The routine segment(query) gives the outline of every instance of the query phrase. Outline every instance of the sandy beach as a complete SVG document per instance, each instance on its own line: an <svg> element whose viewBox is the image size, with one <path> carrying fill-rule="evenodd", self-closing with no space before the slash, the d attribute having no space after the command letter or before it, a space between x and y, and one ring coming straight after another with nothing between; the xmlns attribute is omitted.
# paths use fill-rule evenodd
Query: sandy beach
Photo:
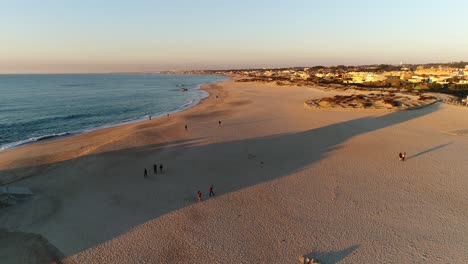
<svg viewBox="0 0 468 264"><path fill-rule="evenodd" d="M33 144L0 153L0 184L29 187L35 194L33 198L17 205L0 209L0 263L41 263L54 260L65 263L296 263L299 256L304 255L318 260L322 263L468 263L468 164L465 157L468 150L468 136L458 132L468 129L468 110L459 107L438 103L414 110L392 112L374 111L313 111L304 106L304 101L340 94L311 87L279 86L274 84L238 83L231 80L202 87L211 94L195 107L166 117L95 131L71 137ZM153 163L164 165L164 173L153 174ZM398 152L407 152L406 162L399 161ZM210 184L214 185L215 197L207 197ZM199 189L203 194L203 202L197 202L196 193ZM143 168L149 169L149 178L143 178Z"/></svg>

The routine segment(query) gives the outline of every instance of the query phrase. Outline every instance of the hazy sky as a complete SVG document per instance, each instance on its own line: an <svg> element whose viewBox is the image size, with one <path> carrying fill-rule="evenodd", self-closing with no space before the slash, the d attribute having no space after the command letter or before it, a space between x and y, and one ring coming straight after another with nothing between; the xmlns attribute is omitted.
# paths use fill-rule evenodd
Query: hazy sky
<svg viewBox="0 0 468 264"><path fill-rule="evenodd" d="M0 0L0 73L145 71L179 69L220 69L246 67L268 67L349 64L442 62L468 60L468 37L467 0L399 0L347 1L343 0L265 1L221 1L185 1L179 0L155 1L45 0Z"/></svg>

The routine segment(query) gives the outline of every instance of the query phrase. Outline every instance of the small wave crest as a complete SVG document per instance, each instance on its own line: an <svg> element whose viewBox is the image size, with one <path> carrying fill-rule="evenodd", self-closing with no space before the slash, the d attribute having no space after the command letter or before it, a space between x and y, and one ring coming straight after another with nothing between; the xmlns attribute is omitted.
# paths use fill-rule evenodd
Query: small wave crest
<svg viewBox="0 0 468 264"><path fill-rule="evenodd" d="M83 83L81 84L63 84L60 86L67 87L88 87L98 85L95 83Z"/></svg>
<svg viewBox="0 0 468 264"><path fill-rule="evenodd" d="M18 141L6 144L0 146L0 151L3 151L21 146L30 143L43 141L55 138L67 136L73 134L68 132L64 132L62 133L53 134L41 136L28 138L28 139Z"/></svg>
<svg viewBox="0 0 468 264"><path fill-rule="evenodd" d="M75 119L86 117L90 117L94 115L88 114L73 114L69 115L56 118L58 119L62 119L66 120Z"/></svg>
<svg viewBox="0 0 468 264"><path fill-rule="evenodd" d="M23 125L21 126L30 125L34 125L44 123L48 123L56 121L64 120L81 119L79 118L93 117L93 115L91 114L69 114L71 115L58 116L54 116L45 118L37 119L25 122L12 124L10 125L16 125L14 126Z"/></svg>

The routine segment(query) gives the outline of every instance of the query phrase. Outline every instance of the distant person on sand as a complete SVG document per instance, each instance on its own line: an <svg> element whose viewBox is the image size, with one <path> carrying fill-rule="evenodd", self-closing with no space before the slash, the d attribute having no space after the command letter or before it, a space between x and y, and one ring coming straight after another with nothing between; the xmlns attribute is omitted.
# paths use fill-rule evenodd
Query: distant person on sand
<svg viewBox="0 0 468 264"><path fill-rule="evenodd" d="M202 194L199 190L197 193L197 198L199 202L200 202L202 198Z"/></svg>
<svg viewBox="0 0 468 264"><path fill-rule="evenodd" d="M188 126L186 124L185 126L185 130L187 131L188 130Z"/></svg>
<svg viewBox="0 0 468 264"><path fill-rule="evenodd" d="M154 166L153 164L154 174L157 174L157 164L154 164Z"/></svg>
<svg viewBox="0 0 468 264"><path fill-rule="evenodd" d="M209 197L216 195L215 194L213 190L213 186L211 183L209 190Z"/></svg>
<svg viewBox="0 0 468 264"><path fill-rule="evenodd" d="M402 161L405 161L406 153L405 151L402 156Z"/></svg>
<svg viewBox="0 0 468 264"><path fill-rule="evenodd" d="M403 159L403 155L400 151L399 156L400 161L404 160Z"/></svg>
<svg viewBox="0 0 468 264"><path fill-rule="evenodd" d="M160 173L163 173L163 166L161 163L159 167L160 169Z"/></svg>
<svg viewBox="0 0 468 264"><path fill-rule="evenodd" d="M218 121L219 125L221 125L221 121Z"/></svg>
<svg viewBox="0 0 468 264"><path fill-rule="evenodd" d="M148 176L146 167L144 170L144 178L146 178Z"/></svg>

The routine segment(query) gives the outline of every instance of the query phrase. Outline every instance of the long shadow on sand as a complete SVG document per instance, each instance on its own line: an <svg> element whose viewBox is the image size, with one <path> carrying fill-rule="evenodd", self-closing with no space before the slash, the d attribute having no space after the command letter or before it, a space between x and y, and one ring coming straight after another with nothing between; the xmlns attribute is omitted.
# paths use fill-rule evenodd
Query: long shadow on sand
<svg viewBox="0 0 468 264"><path fill-rule="evenodd" d="M66 159L62 161L54 163L47 162L48 159L54 160L54 156L61 154L59 152L58 154L54 154L50 157L46 157L44 161L36 160L39 165L32 167L16 167L12 169L6 170L0 170L0 186L3 185L13 183L32 176L40 175L56 166L73 160L73 159ZM195 145L204 140L206 138L193 138L189 139L175 140L174 141L148 145L144 147L139 148L139 147L128 149L126 151L132 151L131 154L134 155L138 155L139 152L144 151L156 151L164 148L173 147L186 147ZM73 158L74 160L86 158L87 157L91 158L98 156L102 154L109 154L116 153L119 151L113 151L111 152L103 152L95 154L87 155L81 155L77 158ZM119 150L124 151L126 150Z"/></svg>
<svg viewBox="0 0 468 264"><path fill-rule="evenodd" d="M60 163L45 175L25 179L15 185L29 186L38 194L38 198L24 204L8 208L0 209L0 228L10 229L38 233L44 236L67 256L72 255L113 239L139 225L173 211L195 204L194 194L198 189L205 190L213 183L218 196L286 176L324 158L333 149L339 148L341 144L355 136L381 129L429 114L438 108L437 104L419 110L396 112L377 117L365 117L301 132L212 144L205 144L188 140L163 146L153 145L86 156ZM153 162L164 161L165 175L150 175L150 179L143 179L143 166L149 168ZM338 259L350 250L330 254L330 260ZM216 153L216 160L208 159L210 153ZM0 175L6 175L9 171L2 171ZM272 163L279 160L284 161L279 164ZM178 167L182 162L186 166Z"/></svg>
<svg viewBox="0 0 468 264"><path fill-rule="evenodd" d="M406 159L412 159L426 154L443 148L452 144L452 142L448 143L447 143L436 146L421 152L417 153L416 154L409 157Z"/></svg>
<svg viewBox="0 0 468 264"><path fill-rule="evenodd" d="M356 250L359 246L358 245L354 245L350 247L342 250L324 252L316 251L312 252L306 255L307 258L316 260L317 261L322 264L334 264L338 263L344 259Z"/></svg>

